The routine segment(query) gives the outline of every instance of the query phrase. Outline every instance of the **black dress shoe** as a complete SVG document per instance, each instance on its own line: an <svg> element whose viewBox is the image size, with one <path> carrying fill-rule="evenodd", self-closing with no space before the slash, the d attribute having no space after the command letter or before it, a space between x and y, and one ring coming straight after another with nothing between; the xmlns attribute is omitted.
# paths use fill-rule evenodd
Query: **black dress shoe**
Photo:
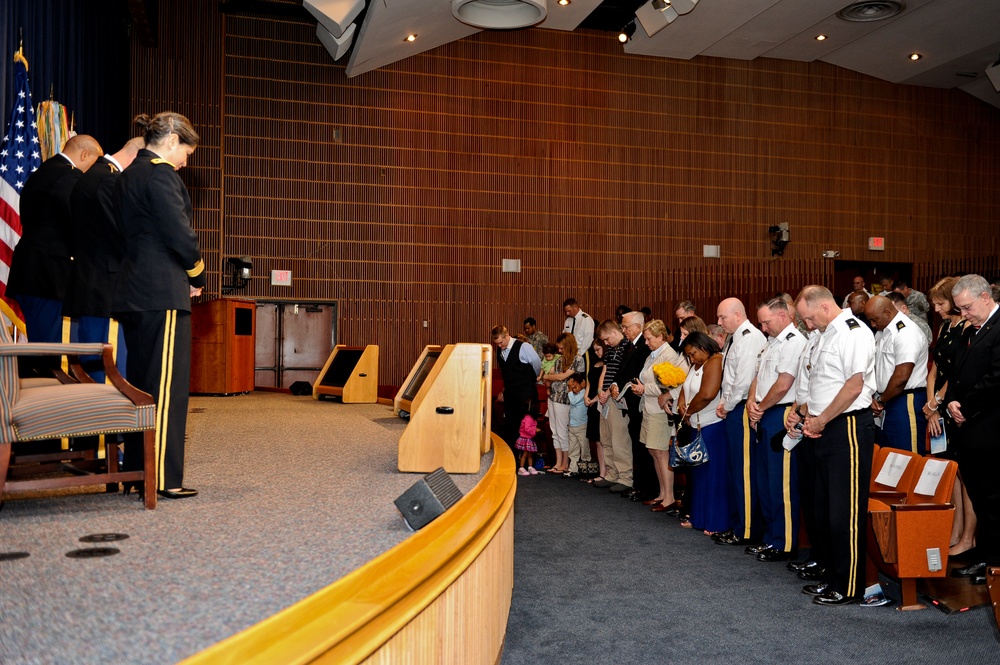
<svg viewBox="0 0 1000 665"><path fill-rule="evenodd" d="M819 564L815 561L811 560L802 560L804 561L792 562L787 562L786 567L789 571L797 572L811 568L818 567Z"/></svg>
<svg viewBox="0 0 1000 665"><path fill-rule="evenodd" d="M621 493L621 497L632 501L640 501L641 495L637 490L631 489Z"/></svg>
<svg viewBox="0 0 1000 665"><path fill-rule="evenodd" d="M161 497L173 499L177 499L193 497L198 494L198 489L182 488L167 490L158 490L157 493Z"/></svg>
<svg viewBox="0 0 1000 665"><path fill-rule="evenodd" d="M735 534L731 534L729 537L716 539L714 544L721 545L726 545L735 546L744 545L755 546L759 544L755 541L742 538Z"/></svg>
<svg viewBox="0 0 1000 665"><path fill-rule="evenodd" d="M858 602L859 598L844 595L836 591L830 590L821 595L814 596L812 602L815 604L829 606L839 606Z"/></svg>
<svg viewBox="0 0 1000 665"><path fill-rule="evenodd" d="M757 554L756 559L763 562L776 562L787 561L793 557L793 553L779 550L775 548L768 548Z"/></svg>
<svg viewBox="0 0 1000 665"><path fill-rule="evenodd" d="M825 570L818 566L808 569L799 571L798 576L800 579L812 581L821 581L825 575Z"/></svg>
<svg viewBox="0 0 1000 665"><path fill-rule="evenodd" d="M971 585L986 585L987 581L986 575L982 574L978 575L974 575L969 578Z"/></svg>
<svg viewBox="0 0 1000 665"><path fill-rule="evenodd" d="M807 585L802 588L802 593L813 596L820 596L828 592L830 588L830 584L825 582L821 582L813 585Z"/></svg>
<svg viewBox="0 0 1000 665"><path fill-rule="evenodd" d="M714 542L718 541L722 539L726 539L730 538L734 536L734 532L732 530L728 530L723 532L714 534L711 536L711 540Z"/></svg>
<svg viewBox="0 0 1000 665"><path fill-rule="evenodd" d="M757 555L762 552L768 549L772 549L767 545L762 543L760 544L747 546L744 550L744 553L748 555Z"/></svg>
<svg viewBox="0 0 1000 665"><path fill-rule="evenodd" d="M986 563L982 562L983 563L977 563L961 568L953 569L951 574L955 577L973 577L977 575L985 575Z"/></svg>

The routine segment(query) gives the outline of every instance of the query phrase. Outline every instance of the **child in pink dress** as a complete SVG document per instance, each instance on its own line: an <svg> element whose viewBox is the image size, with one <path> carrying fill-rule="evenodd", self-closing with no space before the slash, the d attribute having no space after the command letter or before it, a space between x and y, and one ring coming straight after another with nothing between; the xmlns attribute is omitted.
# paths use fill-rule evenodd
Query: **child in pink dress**
<svg viewBox="0 0 1000 665"><path fill-rule="evenodd" d="M514 447L521 452L519 463L520 467L517 473L523 476L539 474L533 463L534 454L538 449L534 437L537 432L537 423L534 404L530 399L528 412L521 421L519 432L519 436Z"/></svg>

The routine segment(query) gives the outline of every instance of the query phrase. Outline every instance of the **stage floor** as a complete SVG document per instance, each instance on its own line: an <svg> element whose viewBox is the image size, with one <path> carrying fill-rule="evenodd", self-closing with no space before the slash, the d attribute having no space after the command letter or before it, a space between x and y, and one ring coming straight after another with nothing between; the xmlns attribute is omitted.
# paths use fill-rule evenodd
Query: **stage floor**
<svg viewBox="0 0 1000 665"><path fill-rule="evenodd" d="M25 499L9 498L0 512L0 552L25 551L30 557L0 562L0 663L174 663L252 625L329 584L405 539L410 533L392 502L423 475L396 471L396 444L406 423L393 416L391 406L349 405L278 393L255 393L244 396L191 398L185 484L201 491L196 499L159 500L156 511L144 511L135 496L92 494ZM105 558L68 558L67 551L91 547L116 547L121 553ZM452 475L463 494L472 489L491 462L492 454L484 456L479 475ZM103 532L129 535L120 542L84 544L78 538Z"/></svg>

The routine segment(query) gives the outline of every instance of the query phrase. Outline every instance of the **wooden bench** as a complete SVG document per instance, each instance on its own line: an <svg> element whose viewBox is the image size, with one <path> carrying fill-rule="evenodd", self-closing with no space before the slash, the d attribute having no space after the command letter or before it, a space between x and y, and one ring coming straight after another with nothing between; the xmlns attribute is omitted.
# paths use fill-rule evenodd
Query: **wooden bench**
<svg viewBox="0 0 1000 665"><path fill-rule="evenodd" d="M877 570L900 581L903 599L899 610L925 609L916 599L916 579L946 576L949 545L955 509L950 502L958 465L953 461L917 456L912 453L891 449L880 449L878 457L883 463L876 472L873 468L873 488L877 476L887 479L882 470L890 470L895 463L896 478L895 489L876 489L870 492L867 547L868 555L867 580L870 585L877 581ZM902 459L908 460L903 469L899 469Z"/></svg>

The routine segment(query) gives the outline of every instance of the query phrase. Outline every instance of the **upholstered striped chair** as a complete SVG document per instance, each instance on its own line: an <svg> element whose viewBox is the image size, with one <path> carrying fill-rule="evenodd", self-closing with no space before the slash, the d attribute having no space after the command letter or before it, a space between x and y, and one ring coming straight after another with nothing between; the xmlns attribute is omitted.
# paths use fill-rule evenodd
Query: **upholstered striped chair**
<svg viewBox="0 0 1000 665"><path fill-rule="evenodd" d="M5 325L0 327L0 358L0 495L22 491L132 482L141 482L146 509L154 509L156 501L156 467L154 453L155 406L152 397L127 383L116 370L111 346L106 344L88 344L12 343ZM70 474L52 476L53 465L67 467L59 461L72 453L51 453L36 455L18 455L15 465L11 465L13 444L46 440L144 431L144 468L140 471L119 471L115 436L107 436L105 459L94 458L68 467ZM75 381L67 383L49 380L26 381L19 378L17 358L25 356L70 356L70 368L79 367L77 358L82 355L101 355L109 383L96 384L82 371L73 371Z"/></svg>

